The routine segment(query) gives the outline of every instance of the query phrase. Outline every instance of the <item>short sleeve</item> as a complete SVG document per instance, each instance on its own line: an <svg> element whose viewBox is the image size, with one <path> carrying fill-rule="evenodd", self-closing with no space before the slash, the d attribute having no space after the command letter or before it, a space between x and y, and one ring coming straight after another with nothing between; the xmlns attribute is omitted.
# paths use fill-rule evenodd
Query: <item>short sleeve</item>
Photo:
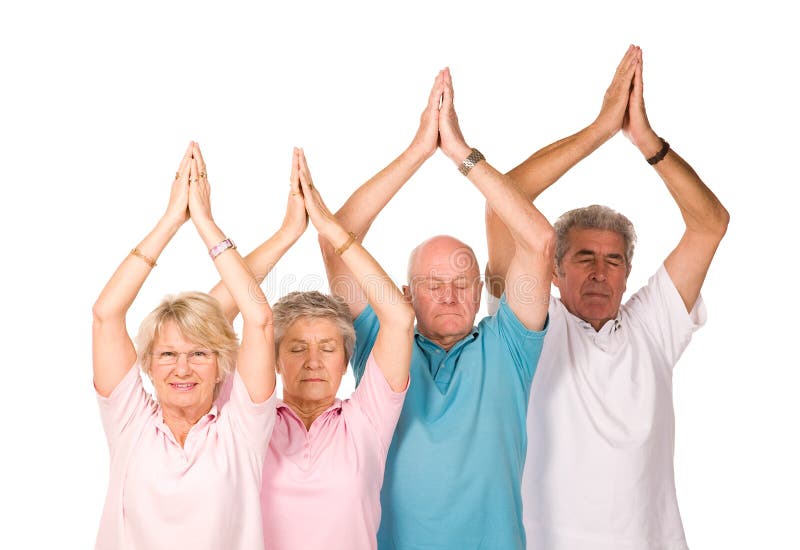
<svg viewBox="0 0 800 550"><path fill-rule="evenodd" d="M497 329L511 353L514 364L526 377L530 382L534 375L542 349L544 338L549 325L549 313L542 331L532 331L527 329L517 317L507 302L505 294L502 294L495 318Z"/></svg>
<svg viewBox="0 0 800 550"><path fill-rule="evenodd" d="M702 296L698 297L691 312L687 312L682 299L663 264L649 280L647 285L635 293L629 300L625 307L628 313L644 326L656 343L664 352L671 365L676 363L690 341L692 334L706 322L706 311Z"/></svg>
<svg viewBox="0 0 800 550"><path fill-rule="evenodd" d="M377 316L371 306L367 305L354 321L354 327L356 335L356 340L351 363L356 381L356 385L359 385L364 374L366 364L376 340L380 326Z"/></svg>
<svg viewBox="0 0 800 550"><path fill-rule="evenodd" d="M151 396L144 390L140 374L140 369L133 365L107 398L97 393L97 397L101 418L109 447L113 452L120 437L131 430L134 425L141 422L154 413L156 405Z"/></svg>
<svg viewBox="0 0 800 550"><path fill-rule="evenodd" d="M367 360L361 382L351 397L350 402L362 412L375 430L381 443L385 455L388 451L399 416L401 412L408 387L403 392L394 392L376 362L371 352Z"/></svg>
<svg viewBox="0 0 800 550"><path fill-rule="evenodd" d="M237 370L232 374L233 378L229 400L222 407L221 414L227 417L232 426L237 427L237 434L242 436L250 447L262 455L265 453L275 424L277 400L275 390L270 397L261 403L253 403L250 397L246 387Z"/></svg>

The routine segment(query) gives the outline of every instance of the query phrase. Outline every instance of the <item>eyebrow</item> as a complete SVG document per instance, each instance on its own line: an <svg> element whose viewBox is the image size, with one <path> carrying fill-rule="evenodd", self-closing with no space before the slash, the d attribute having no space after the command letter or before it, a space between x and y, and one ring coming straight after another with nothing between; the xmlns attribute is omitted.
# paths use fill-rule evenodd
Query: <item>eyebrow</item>
<svg viewBox="0 0 800 550"><path fill-rule="evenodd" d="M310 342L306 339L298 338L292 338L287 341L290 343L296 343L307 344ZM336 343L338 338L332 337L331 338L327 338L319 340L318 343L321 344L332 342Z"/></svg>
<svg viewBox="0 0 800 550"><path fill-rule="evenodd" d="M572 257L582 257L591 256L593 257L597 254L593 251L588 249L583 249L576 252ZM624 255L617 253L610 253L603 256L605 258L617 259L624 261Z"/></svg>

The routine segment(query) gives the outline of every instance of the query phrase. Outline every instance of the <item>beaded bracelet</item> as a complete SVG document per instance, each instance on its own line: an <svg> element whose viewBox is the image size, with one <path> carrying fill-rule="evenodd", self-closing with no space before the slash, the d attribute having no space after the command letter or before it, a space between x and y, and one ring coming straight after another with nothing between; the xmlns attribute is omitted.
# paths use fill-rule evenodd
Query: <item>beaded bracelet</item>
<svg viewBox="0 0 800 550"><path fill-rule="evenodd" d="M133 255L141 259L146 263L153 269L156 265L155 259L152 258L144 254L137 248L133 248L130 252L130 255Z"/></svg>
<svg viewBox="0 0 800 550"><path fill-rule="evenodd" d="M340 256L346 251L357 238L356 234L352 232L349 232L349 237L347 241L343 245L336 249L335 248L335 253Z"/></svg>

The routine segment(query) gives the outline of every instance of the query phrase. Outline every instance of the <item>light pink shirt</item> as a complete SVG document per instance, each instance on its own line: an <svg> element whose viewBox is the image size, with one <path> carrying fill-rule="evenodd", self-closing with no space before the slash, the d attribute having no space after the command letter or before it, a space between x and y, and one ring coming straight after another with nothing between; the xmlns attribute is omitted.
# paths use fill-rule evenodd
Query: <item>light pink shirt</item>
<svg viewBox="0 0 800 550"><path fill-rule="evenodd" d="M264 546L266 550L357 550L377 548L376 537L381 515L379 495L383 480L386 457L406 393L394 393L371 355L366 364L364 378L349 400L338 400L315 420L308 431L302 422L288 406L279 401L276 422L264 465L263 485L261 498L264 526Z"/></svg>
<svg viewBox="0 0 800 550"><path fill-rule="evenodd" d="M275 420L275 395L259 405L252 403L241 378L235 372L230 400L218 410L215 406L191 428L182 448L164 422L159 405L143 388L138 368L133 367L108 398L98 395L101 417L110 449L111 461L108 491L96 544L98 550L149 550L189 548L196 550L250 550L262 548L263 540L259 501L263 458Z"/></svg>

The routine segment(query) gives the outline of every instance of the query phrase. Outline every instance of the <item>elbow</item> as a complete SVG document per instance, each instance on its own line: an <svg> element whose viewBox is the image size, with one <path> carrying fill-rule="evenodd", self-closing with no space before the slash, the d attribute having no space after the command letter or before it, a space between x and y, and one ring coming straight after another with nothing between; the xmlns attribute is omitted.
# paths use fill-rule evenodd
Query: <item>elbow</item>
<svg viewBox="0 0 800 550"><path fill-rule="evenodd" d="M242 310L242 318L243 322L257 329L263 330L272 325L273 321L273 316L272 311L268 304L264 301L263 303L251 308L247 311Z"/></svg>
<svg viewBox="0 0 800 550"><path fill-rule="evenodd" d="M521 244L528 254L548 259L552 259L555 253L556 239L555 231L549 223L544 227L538 227L530 231Z"/></svg>
<svg viewBox="0 0 800 550"><path fill-rule="evenodd" d="M726 208L720 204L718 210L718 224L719 235L720 239L726 234L730 220L730 214Z"/></svg>
<svg viewBox="0 0 800 550"><path fill-rule="evenodd" d="M114 312L112 312L110 307L100 298L93 304L92 310L93 324L101 324L107 321L113 317L115 317Z"/></svg>

